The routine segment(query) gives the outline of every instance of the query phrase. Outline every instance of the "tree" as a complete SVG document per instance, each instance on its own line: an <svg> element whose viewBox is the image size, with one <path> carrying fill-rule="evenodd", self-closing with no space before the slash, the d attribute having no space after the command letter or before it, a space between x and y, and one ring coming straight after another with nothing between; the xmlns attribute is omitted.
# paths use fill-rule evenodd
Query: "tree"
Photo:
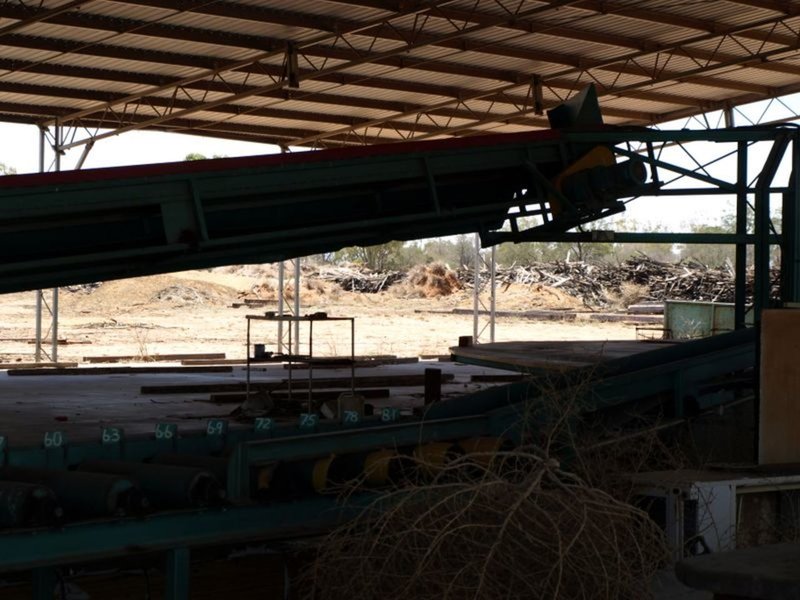
<svg viewBox="0 0 800 600"><path fill-rule="evenodd" d="M200 153L191 152L184 156L184 160L187 161L208 160L208 157ZM218 155L216 154L211 157L213 159L227 158L227 155Z"/></svg>
<svg viewBox="0 0 800 600"><path fill-rule="evenodd" d="M17 173L16 169L13 167L9 166L4 163L0 162L0 175L12 175Z"/></svg>
<svg viewBox="0 0 800 600"><path fill-rule="evenodd" d="M335 253L335 262L344 261L360 264L375 271L382 271L399 267L401 262L400 257L404 243L401 241L392 241L387 243L365 247L357 246L344 248Z"/></svg>

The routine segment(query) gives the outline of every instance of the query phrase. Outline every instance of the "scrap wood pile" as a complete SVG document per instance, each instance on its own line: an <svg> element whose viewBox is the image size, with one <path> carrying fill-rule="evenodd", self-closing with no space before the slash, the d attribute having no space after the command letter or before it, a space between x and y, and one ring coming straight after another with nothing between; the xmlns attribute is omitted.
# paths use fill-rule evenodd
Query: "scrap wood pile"
<svg viewBox="0 0 800 600"><path fill-rule="evenodd" d="M734 275L732 267L709 267L696 261L686 260L675 263L662 262L641 254L619 264L578 262L551 262L497 269L497 281L501 284L539 285L559 290L580 300L587 307L605 307L619 303L619 297L625 297L625 286L639 286L640 301L662 302L668 299L725 302L734 302ZM407 273L396 271L375 272L365 267L343 266L323 266L308 275L334 283L347 291L365 293L378 293L394 286L405 295L432 298L450 295L462 289L473 287L475 275L473 269L452 270L441 262L415 266ZM747 275L747 289L748 297L752 294L753 274L751 269ZM488 271L482 271L480 285L488 285ZM774 269L772 279L774 288L778 280L778 271Z"/></svg>
<svg viewBox="0 0 800 600"><path fill-rule="evenodd" d="M659 302L670 299L723 302L734 302L734 278L733 269L728 267L714 268L692 261L670 263L654 260L642 254L625 261L620 265L604 263L566 262L544 263L497 270L497 280L503 283L542 284L559 289L582 300L587 306L604 306L612 304L624 286L632 284L641 286L641 300ZM753 274L751 269L747 277L748 296L752 294ZM462 272L461 277L471 285L474 278L471 272ZM482 273L481 284L485 285L489 275ZM772 280L777 283L778 272L774 270Z"/></svg>
<svg viewBox="0 0 800 600"><path fill-rule="evenodd" d="M401 271L372 271L368 268L351 266L321 267L314 274L316 278L336 283L345 291L365 293L378 293L398 284L405 295L425 297L437 297L449 295L464 287L458 278L458 274L441 263L433 263L414 267L406 273Z"/></svg>
<svg viewBox="0 0 800 600"><path fill-rule="evenodd" d="M363 267L325 267L318 270L315 276L321 279L335 283L346 291L364 293L377 293L385 290L407 276L403 272L397 271L376 272Z"/></svg>

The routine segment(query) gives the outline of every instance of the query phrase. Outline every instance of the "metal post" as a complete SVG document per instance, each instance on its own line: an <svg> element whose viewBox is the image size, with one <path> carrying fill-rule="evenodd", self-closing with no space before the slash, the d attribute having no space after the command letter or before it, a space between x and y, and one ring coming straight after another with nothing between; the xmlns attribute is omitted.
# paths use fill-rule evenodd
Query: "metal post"
<svg viewBox="0 0 800 600"><path fill-rule="evenodd" d="M355 325L354 327L355 318L350 318L351 330L351 394L355 396L355 332Z"/></svg>
<svg viewBox="0 0 800 600"><path fill-rule="evenodd" d="M280 354L289 353L289 349L284 344L283 317L285 312L284 299L285 262L281 261L278 266L278 313L277 336L278 340L277 349Z"/></svg>
<svg viewBox="0 0 800 600"><path fill-rule="evenodd" d="M189 600L190 578L190 552L188 548L177 548L167 551L166 559L166 581L165 600Z"/></svg>
<svg viewBox="0 0 800 600"><path fill-rule="evenodd" d="M746 301L747 243L737 242L735 249L735 264L734 269L735 273L734 288L734 323L737 330L745 327ZM736 221L736 234L741 236L747 233L747 215L748 211L747 196L747 158L748 146L746 142L739 142L737 156L737 176Z"/></svg>
<svg viewBox="0 0 800 600"><path fill-rule="evenodd" d="M495 343L496 306L496 246L491 246L491 253L490 276L490 342Z"/></svg>
<svg viewBox="0 0 800 600"><path fill-rule="evenodd" d="M480 298L480 267L482 262L480 234L475 233L474 277L475 283L473 291L473 343L480 343L481 339L488 326L489 332L489 341L494 343L495 339L496 309L496 246L491 247L488 284L490 298L488 312L485 305ZM488 323L481 325L480 320L482 310L489 313Z"/></svg>
<svg viewBox="0 0 800 600"><path fill-rule="evenodd" d="M754 316L755 322L760 322L760 311L769 304L770 296L770 209L771 186L782 158L790 141L789 135L785 134L776 138L770 151L756 185L755 243L754 258L755 275L754 288Z"/></svg>
<svg viewBox="0 0 800 600"><path fill-rule="evenodd" d="M42 362L42 311L43 307L42 298L43 293L42 290L36 290L35 317L35 362ZM45 129L39 128L39 173L45 172L45 142L46 144Z"/></svg>
<svg viewBox="0 0 800 600"><path fill-rule="evenodd" d="M473 343L479 343L479 327L480 305L479 292L480 294L480 237L478 233L474 233L474 275L473 298Z"/></svg>
<svg viewBox="0 0 800 600"><path fill-rule="evenodd" d="M59 288L53 288L52 293L51 312L52 316L51 333L51 359L54 363L58 363L58 322L59 300Z"/></svg>
<svg viewBox="0 0 800 600"><path fill-rule="evenodd" d="M56 364L58 360L58 321L59 317L58 308L58 288L53 288L52 293L52 301L50 305L51 321L51 334L52 338L51 347L51 361ZM54 171L58 173L61 169L62 140L63 134L62 127L57 121L54 127Z"/></svg>
<svg viewBox="0 0 800 600"><path fill-rule="evenodd" d="M294 317L300 317L300 299L301 259L298 257L294 259ZM294 340L295 338L294 354L300 354L300 349L299 320L294 320Z"/></svg>
<svg viewBox="0 0 800 600"><path fill-rule="evenodd" d="M735 127L735 117L733 108L730 106L726 106L723 110L724 123L726 128L730 128Z"/></svg>
<svg viewBox="0 0 800 600"><path fill-rule="evenodd" d="M798 137L794 135L792 145L792 171L787 192L783 194L781 243L781 302L800 302L800 244L798 244L798 236L800 232L800 207L798 203L800 199L800 158L798 144Z"/></svg>
<svg viewBox="0 0 800 600"><path fill-rule="evenodd" d="M58 579L55 568L51 567L40 567L32 570L32 596L33 600L53 600L55 593L55 587Z"/></svg>
<svg viewBox="0 0 800 600"><path fill-rule="evenodd" d="M42 290L36 290L35 295L35 362L41 362L42 358Z"/></svg>
<svg viewBox="0 0 800 600"><path fill-rule="evenodd" d="M249 402L250 396L251 370L251 318L246 318L247 323L246 342L246 395L245 400Z"/></svg>

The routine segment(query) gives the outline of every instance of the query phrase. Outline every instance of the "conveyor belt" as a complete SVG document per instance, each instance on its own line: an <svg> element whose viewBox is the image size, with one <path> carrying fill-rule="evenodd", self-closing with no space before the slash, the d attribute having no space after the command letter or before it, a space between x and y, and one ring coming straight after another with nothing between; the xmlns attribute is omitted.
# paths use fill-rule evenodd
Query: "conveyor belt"
<svg viewBox="0 0 800 600"><path fill-rule="evenodd" d="M275 155L0 178L0 293L222 265L267 262L337 250L348 245L363 245L500 229L511 207L516 207L516 216L540 215L551 229L563 229L622 210L618 178L641 173L642 169L616 169L610 147L568 143L557 129L535 132ZM573 198L569 200L552 183L569 168L564 187ZM585 93L576 98L580 106L597 100ZM607 189L595 181L597 175L608 174Z"/></svg>

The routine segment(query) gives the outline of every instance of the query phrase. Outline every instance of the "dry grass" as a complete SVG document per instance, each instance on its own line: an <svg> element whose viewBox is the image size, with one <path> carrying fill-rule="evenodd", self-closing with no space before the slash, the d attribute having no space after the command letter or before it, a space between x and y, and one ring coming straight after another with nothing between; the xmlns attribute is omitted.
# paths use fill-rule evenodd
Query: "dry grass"
<svg viewBox="0 0 800 600"><path fill-rule="evenodd" d="M357 597L361 600L442 599L647 599L651 576L667 556L660 531L644 513L561 469L557 462L524 450L495 454L489 467L467 455L448 465L430 482L402 487L383 494L361 516L325 539L305 583L305 597L326 600Z"/></svg>
<svg viewBox="0 0 800 600"><path fill-rule="evenodd" d="M652 453L669 459L669 451L652 429L634 441L588 433L581 419L591 376L565 389L547 381L532 381L530 399L519 417L525 425L521 438L525 445L510 451L458 456L444 467L417 463L416 476L381 495L356 519L326 537L303 583L305 597L321 600L356 598L367 600L440 599L635 599L651 598L650 582L654 572L668 561L668 551L660 528L642 511L628 503L631 491L622 472L650 468ZM566 458L569 471L556 456Z"/></svg>
<svg viewBox="0 0 800 600"><path fill-rule="evenodd" d="M621 283L617 292L609 295L609 302L612 308L619 309L625 309L629 306L643 301L648 299L648 286L627 281Z"/></svg>

